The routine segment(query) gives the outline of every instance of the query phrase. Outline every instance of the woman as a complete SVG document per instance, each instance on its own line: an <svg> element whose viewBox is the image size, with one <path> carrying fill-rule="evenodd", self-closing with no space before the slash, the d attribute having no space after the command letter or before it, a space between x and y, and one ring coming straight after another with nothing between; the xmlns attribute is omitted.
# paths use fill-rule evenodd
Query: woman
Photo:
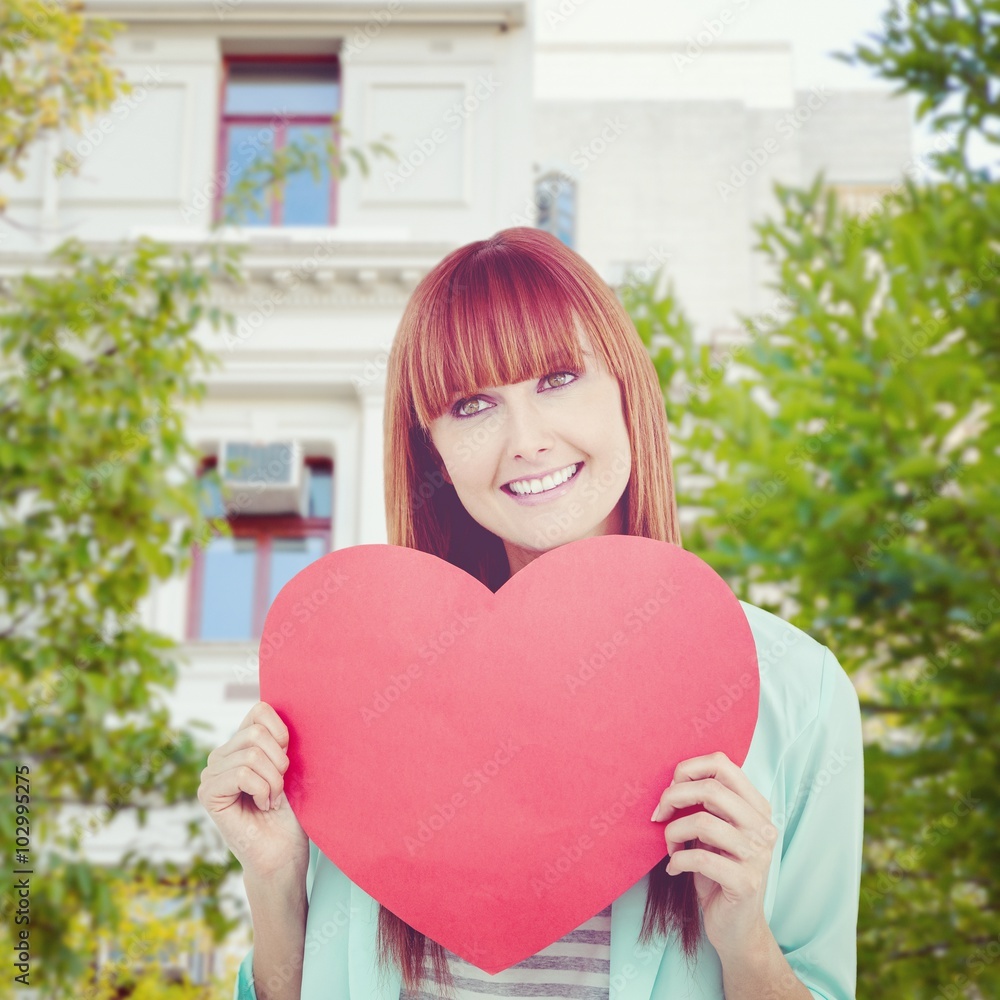
<svg viewBox="0 0 1000 1000"><path fill-rule="evenodd" d="M269 705L256 704L233 737L209 756L198 795L243 867L256 944L241 966L235 997L408 1000L438 997L540 996L644 1000L687 997L747 1000L765 997L846 1000L854 995L863 813L862 741L858 700L849 678L829 650L778 617L741 601L756 642L761 681L758 723L742 768L720 753L681 762L651 821L663 824L665 860L579 929L511 969L491 977L415 932L347 879L306 837L282 793L289 730ZM388 541L438 554L495 590L540 553L575 539L607 533L637 534L680 545L663 399L652 362L620 301L587 263L546 232L521 226L454 250L421 281L404 310L387 368L385 455ZM672 821L672 811L697 803L705 809Z"/></svg>

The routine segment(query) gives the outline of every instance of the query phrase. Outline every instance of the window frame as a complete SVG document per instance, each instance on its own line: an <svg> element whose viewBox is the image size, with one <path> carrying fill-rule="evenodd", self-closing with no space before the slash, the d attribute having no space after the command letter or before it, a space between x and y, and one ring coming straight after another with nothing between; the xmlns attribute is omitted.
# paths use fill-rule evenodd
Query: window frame
<svg viewBox="0 0 1000 1000"><path fill-rule="evenodd" d="M575 178L568 172L559 168L548 169L536 178L534 191L537 216L537 227L553 235L571 249L575 249L576 242L578 186ZM551 198L550 219L549 224L545 224L542 218L541 194L547 193ZM561 221L559 200L565 193L569 196L569 209L566 214L568 225L563 228ZM554 186L553 181L559 182Z"/></svg>
<svg viewBox="0 0 1000 1000"><path fill-rule="evenodd" d="M228 521L234 538L255 538L257 542L251 616L251 637L239 639L208 639L200 637L205 566L204 549L198 544L191 546L192 559L189 577L186 642L210 644L259 642L269 605L268 597L271 575L271 538L295 538L318 537L325 539L327 553L333 550L333 497L331 493L331 517L299 517L295 515L239 515ZM322 456L307 456L304 461L311 468L316 467L330 472L331 492L334 482L332 459ZM218 466L217 456L202 457L197 473L199 477L207 471ZM216 517L213 521L228 519Z"/></svg>
<svg viewBox="0 0 1000 1000"><path fill-rule="evenodd" d="M214 224L222 223L222 205L227 192L229 155L228 131L231 125L249 125L272 126L274 130L274 149L284 148L288 126L307 125L330 126L335 144L339 150L341 134L339 121L331 121L331 116L302 114L285 116L276 124L277 113L267 115L225 114L226 97L231 65L242 62L264 62L276 64L332 64L335 68L338 91L338 105L333 114L339 114L343 106L343 87L340 58L334 53L326 55L260 53L223 54L219 96L217 130L216 179L226 178L226 183L217 183L213 211ZM269 206L270 214L267 223L236 223L247 228L288 228L283 220L284 200L284 181ZM303 228L307 225L322 226L335 226L338 221L338 180L335 171L330 169L329 218L325 223L295 224L296 228Z"/></svg>

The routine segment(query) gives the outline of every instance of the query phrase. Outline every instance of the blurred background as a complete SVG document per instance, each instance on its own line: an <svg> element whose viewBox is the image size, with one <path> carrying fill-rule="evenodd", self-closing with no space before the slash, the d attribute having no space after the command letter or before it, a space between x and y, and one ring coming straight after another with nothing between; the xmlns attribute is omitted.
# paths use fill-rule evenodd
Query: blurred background
<svg viewBox="0 0 1000 1000"><path fill-rule="evenodd" d="M3 980L0 996L228 997L251 937L238 866L194 797L207 752L230 737L258 697L257 647L269 603L290 577L332 548L385 541L381 425L386 359L402 309L416 282L453 248L512 226L540 226L580 253L622 297L658 369L670 424L684 543L722 573L740 597L777 612L832 648L861 696L866 742L866 855L859 922L859 996L919 998L1000 996L996 773L1000 583L997 390L1000 205L996 184L1000 2L791 4L790 0L393 0L381 7L334 0L94 0L0 0L0 682L0 755L12 776L0 809L2 850L30 881L30 897L2 889L0 942L30 968L30 986Z"/></svg>

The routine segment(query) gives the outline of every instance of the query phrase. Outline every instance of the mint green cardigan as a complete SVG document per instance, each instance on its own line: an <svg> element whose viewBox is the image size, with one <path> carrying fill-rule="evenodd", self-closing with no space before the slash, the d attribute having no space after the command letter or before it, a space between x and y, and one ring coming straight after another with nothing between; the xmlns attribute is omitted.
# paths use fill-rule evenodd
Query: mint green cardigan
<svg viewBox="0 0 1000 1000"><path fill-rule="evenodd" d="M854 1000L856 979L856 936L863 839L863 753L859 701L851 680L830 650L777 616L741 601L755 640L761 678L758 723L742 770L772 805L772 820L779 830L766 885L764 912L771 930L793 970L817 1000ZM311 842L306 884L309 903L302 973L301 1000L399 1000L401 979L394 965L380 972L375 962L378 903L349 879ZM721 961L703 934L698 958L690 973L675 934L644 947L637 944L646 899L647 875L611 903L610 1000L724 1000ZM253 949L241 963L233 1000L257 1000L252 979Z"/></svg>

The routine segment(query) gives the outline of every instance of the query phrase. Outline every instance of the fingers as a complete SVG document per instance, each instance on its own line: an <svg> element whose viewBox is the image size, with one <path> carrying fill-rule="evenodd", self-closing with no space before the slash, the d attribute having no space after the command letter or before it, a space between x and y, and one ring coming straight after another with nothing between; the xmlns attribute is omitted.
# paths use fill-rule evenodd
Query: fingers
<svg viewBox="0 0 1000 1000"><path fill-rule="evenodd" d="M283 772L287 767L287 750L289 743L289 729L271 706L263 702L258 702L248 713L231 739L211 752L208 757L208 765L221 764L221 760L236 751L251 746L259 746L266 752L274 765Z"/></svg>
<svg viewBox="0 0 1000 1000"><path fill-rule="evenodd" d="M672 785L663 793L657 811L657 821L668 819L676 811L689 806L703 804L709 812L730 823L749 827L759 824L765 820L758 812L737 794L712 777L693 782L684 782L680 785Z"/></svg>
<svg viewBox="0 0 1000 1000"><path fill-rule="evenodd" d="M253 706L244 719L239 728L241 730L255 724L261 725L268 730L282 749L287 749L289 738L289 732L287 726L272 706L264 702L258 702Z"/></svg>
<svg viewBox="0 0 1000 1000"><path fill-rule="evenodd" d="M274 804L283 789L283 774L259 748L251 746L230 756L227 760L227 771L235 770L238 775L245 775L248 770L257 778L263 778L267 785L264 803L258 803L260 808L267 809L269 804Z"/></svg>
<svg viewBox="0 0 1000 1000"><path fill-rule="evenodd" d="M749 826L770 821L771 810L770 803L752 784L743 772L722 752L682 761L676 768L671 784L662 794L651 820L659 822L668 819L672 810L702 803L714 814L733 823Z"/></svg>
<svg viewBox="0 0 1000 1000"><path fill-rule="evenodd" d="M687 759L679 764L675 770L672 783L709 778L714 778L753 806L762 815L770 819L771 806L766 797L759 792L739 766L729 759L725 753L719 751L715 753Z"/></svg>
<svg viewBox="0 0 1000 1000"><path fill-rule="evenodd" d="M696 871L719 884L725 892L733 898L745 898L759 894L765 883L765 875L754 867L729 859L722 855L700 849L689 849L672 856L666 870L672 875L685 871Z"/></svg>
<svg viewBox="0 0 1000 1000"><path fill-rule="evenodd" d="M664 832L669 854L673 855L683 848L685 842L696 840L707 846L718 849L736 860L749 860L754 854L757 848L743 831L711 813L701 811L696 813L676 819L666 825Z"/></svg>
<svg viewBox="0 0 1000 1000"><path fill-rule="evenodd" d="M207 799L206 806L223 804L223 808L231 805L243 791L251 796L259 810L265 811L282 790L283 780L268 759L257 751L257 757L251 762L238 762L231 758L233 764L215 772L203 771L202 784L199 793L204 787L204 798L200 793L199 798ZM249 748L245 753L253 755L256 748Z"/></svg>
<svg viewBox="0 0 1000 1000"><path fill-rule="evenodd" d="M228 808L244 793L250 795L259 809L265 810L277 800L283 789L283 775L290 763L286 750L288 744L288 729L271 706L261 702L252 708L233 737L209 754L198 791L198 798L209 811Z"/></svg>
<svg viewBox="0 0 1000 1000"><path fill-rule="evenodd" d="M287 754L274 737L269 729L258 723L254 723L244 728L240 729L231 739L210 753L208 759L209 764L223 766L224 761L236 753L249 748L258 748L266 754L271 764L282 773L287 769L289 759Z"/></svg>
<svg viewBox="0 0 1000 1000"><path fill-rule="evenodd" d="M652 819L658 821L670 820L664 829L667 852L672 855L681 850L685 842L697 840L736 859L747 860L761 848L771 848L779 833L770 820L771 804L752 784L740 768L722 752L684 760L676 768L671 785L662 794ZM698 805L704 807L685 815L676 815Z"/></svg>

